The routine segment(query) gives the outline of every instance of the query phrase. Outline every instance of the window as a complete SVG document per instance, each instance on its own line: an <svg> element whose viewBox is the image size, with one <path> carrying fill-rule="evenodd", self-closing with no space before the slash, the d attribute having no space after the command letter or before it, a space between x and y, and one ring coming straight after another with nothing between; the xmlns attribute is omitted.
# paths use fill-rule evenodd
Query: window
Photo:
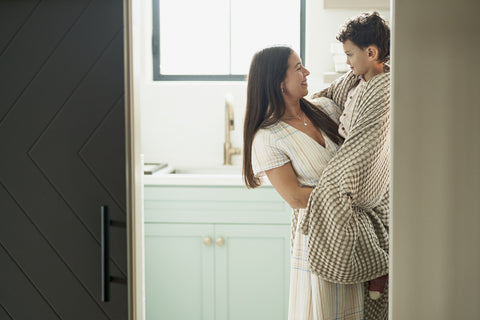
<svg viewBox="0 0 480 320"><path fill-rule="evenodd" d="M304 62L305 32L305 0L153 0L153 72L154 80L198 80L202 81L215 80L245 80L252 56L259 50L270 45L288 45L298 52Z"/></svg>

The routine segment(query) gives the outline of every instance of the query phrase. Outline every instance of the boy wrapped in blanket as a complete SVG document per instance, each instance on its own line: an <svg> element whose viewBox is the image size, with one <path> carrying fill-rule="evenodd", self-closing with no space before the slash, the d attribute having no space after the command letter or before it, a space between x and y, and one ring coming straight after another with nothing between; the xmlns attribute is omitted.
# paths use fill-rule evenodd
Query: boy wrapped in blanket
<svg viewBox="0 0 480 320"><path fill-rule="evenodd" d="M307 208L307 213L301 223L302 233L308 236L308 260L311 270L325 279L337 283L354 283L365 282L365 320L388 318L388 288L389 245L388 224L390 208L389 203L390 165L390 77L389 66L385 63L389 60L390 30L384 20L375 12L370 14L365 13L347 21L338 34L337 38L343 45L351 71L342 76L324 90L314 95L313 98L326 97L331 99L344 110L340 118L339 132L346 140L324 170L321 179L311 194Z"/></svg>

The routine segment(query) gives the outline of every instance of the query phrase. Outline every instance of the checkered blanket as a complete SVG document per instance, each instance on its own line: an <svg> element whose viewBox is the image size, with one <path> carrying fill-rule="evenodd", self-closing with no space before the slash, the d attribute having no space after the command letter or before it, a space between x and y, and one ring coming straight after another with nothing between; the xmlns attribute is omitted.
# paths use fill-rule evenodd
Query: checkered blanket
<svg viewBox="0 0 480 320"><path fill-rule="evenodd" d="M308 236L308 259L310 268L314 273L331 282L348 284L368 281L388 273L389 259L388 247L389 243L388 228L390 168L390 73L386 72L375 76L368 82L355 103L349 135L343 144L324 170L321 178L310 196L305 217L301 222L301 232ZM334 100L339 106L343 106L347 98L348 91L358 83L359 79L350 72L337 80L328 88L313 97L325 96Z"/></svg>

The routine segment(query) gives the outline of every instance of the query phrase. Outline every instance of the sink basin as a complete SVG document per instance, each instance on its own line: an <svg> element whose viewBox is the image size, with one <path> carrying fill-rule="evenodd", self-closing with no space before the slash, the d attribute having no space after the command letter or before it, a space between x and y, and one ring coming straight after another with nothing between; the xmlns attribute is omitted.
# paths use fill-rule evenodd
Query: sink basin
<svg viewBox="0 0 480 320"><path fill-rule="evenodd" d="M177 168L170 174L176 174L176 175L180 174L199 175L241 175L242 170L240 166L219 166L215 167L183 168Z"/></svg>
<svg viewBox="0 0 480 320"><path fill-rule="evenodd" d="M155 173L152 175L144 175L143 177L144 185L200 185L207 186L214 185L237 186L243 186L244 184L241 172L241 166L237 165L232 166L204 167L177 167L169 173Z"/></svg>

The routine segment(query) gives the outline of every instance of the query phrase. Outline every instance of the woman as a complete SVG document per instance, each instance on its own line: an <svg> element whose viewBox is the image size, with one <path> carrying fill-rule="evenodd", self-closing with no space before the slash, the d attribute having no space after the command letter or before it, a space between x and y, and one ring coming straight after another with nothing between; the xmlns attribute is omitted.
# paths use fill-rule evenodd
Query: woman
<svg viewBox="0 0 480 320"><path fill-rule="evenodd" d="M309 71L303 66L299 56L289 47L272 47L259 51L252 59L248 79L246 113L244 127L244 151L243 172L246 185L250 188L258 187L261 183L261 177L265 175L277 191L293 209L292 222L292 246L289 313L289 319L295 320L312 319L326 320L341 319L363 319L363 293L361 284L348 285L331 283L320 278L309 270L305 254L308 238L299 232L297 224L305 212L309 196L321 175L323 169L336 152L343 139L338 133L338 120L341 111L330 99L320 98L318 107L303 98L308 94L307 78Z"/></svg>

